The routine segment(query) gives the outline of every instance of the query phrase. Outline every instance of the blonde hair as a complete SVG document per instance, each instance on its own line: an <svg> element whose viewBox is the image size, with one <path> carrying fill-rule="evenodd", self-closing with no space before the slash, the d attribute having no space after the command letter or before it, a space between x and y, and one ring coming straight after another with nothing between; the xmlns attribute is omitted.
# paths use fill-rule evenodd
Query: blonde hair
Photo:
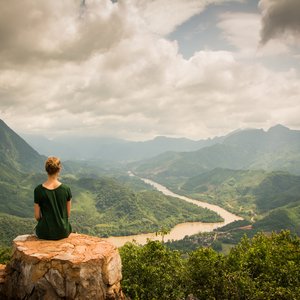
<svg viewBox="0 0 300 300"><path fill-rule="evenodd" d="M57 173L61 170L61 163L59 158L52 156L54 157L48 157L48 158L45 163L45 169L48 174L49 175L53 175Z"/></svg>

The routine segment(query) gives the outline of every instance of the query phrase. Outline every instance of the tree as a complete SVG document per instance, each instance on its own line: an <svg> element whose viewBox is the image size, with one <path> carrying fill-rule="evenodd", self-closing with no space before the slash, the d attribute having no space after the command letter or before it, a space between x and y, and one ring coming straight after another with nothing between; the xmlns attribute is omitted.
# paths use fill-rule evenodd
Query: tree
<svg viewBox="0 0 300 300"><path fill-rule="evenodd" d="M155 233L156 236L159 236L159 234L162 238L161 242L164 243L164 239L165 235L166 235L170 233L170 229L169 229L165 227L161 227L160 230Z"/></svg>
<svg viewBox="0 0 300 300"><path fill-rule="evenodd" d="M187 261L187 266L186 270L187 274L187 284L188 292L200 299L223 299L223 287L224 283L223 281L225 270L225 265L224 256L216 252L210 248L198 248L198 249L190 253L189 257Z"/></svg>
<svg viewBox="0 0 300 300"><path fill-rule="evenodd" d="M11 248L7 247L0 247L0 264L5 264L10 261L11 255Z"/></svg>
<svg viewBox="0 0 300 300"><path fill-rule="evenodd" d="M122 287L126 295L127 295L132 299L147 299L151 300L160 299L179 299L183 297L184 293L184 266L183 261L178 251L172 251L167 248L160 241L149 241L145 246L141 246L132 243L128 243L119 250L122 258L123 270L123 276Z"/></svg>
<svg viewBox="0 0 300 300"><path fill-rule="evenodd" d="M183 299L190 294L199 299L208 299L255 300L264 299L268 300L287 299L300 299L300 241L299 237L292 235L287 230L280 233L267 235L260 232L251 239L244 237L237 246L235 246L227 256L219 254L211 248L201 248L189 253L188 257L182 255L177 251L172 251L159 241L149 241L145 246L129 243L120 249L123 265L123 279L122 286L125 292L131 299L151 300L160 299Z"/></svg>
<svg viewBox="0 0 300 300"><path fill-rule="evenodd" d="M299 237L292 235L287 231L282 231L281 233L268 235L261 233L257 234L251 239L243 238L239 244L232 249L227 259L227 267L231 274L239 275L242 288L247 290L251 290L252 296L244 299L299 299L300 291L300 241Z"/></svg>

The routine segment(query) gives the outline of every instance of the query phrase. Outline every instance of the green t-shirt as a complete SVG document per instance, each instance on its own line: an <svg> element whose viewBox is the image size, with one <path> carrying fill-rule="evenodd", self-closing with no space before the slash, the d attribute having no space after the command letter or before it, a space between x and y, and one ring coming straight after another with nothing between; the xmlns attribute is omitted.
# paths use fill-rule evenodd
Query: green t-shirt
<svg viewBox="0 0 300 300"><path fill-rule="evenodd" d="M69 222L67 212L67 201L71 200L72 196L70 188L66 185L62 184L55 189L51 190L44 187L40 184L35 188L34 193L34 202L40 206L41 216L36 227L36 233L39 238L43 239L52 240L56 240L68 237L72 230L71 224Z"/></svg>

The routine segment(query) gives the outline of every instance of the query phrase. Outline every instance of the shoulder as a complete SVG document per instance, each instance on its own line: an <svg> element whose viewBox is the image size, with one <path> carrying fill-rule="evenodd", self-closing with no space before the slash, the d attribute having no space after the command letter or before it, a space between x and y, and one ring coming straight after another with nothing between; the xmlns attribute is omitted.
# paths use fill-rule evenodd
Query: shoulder
<svg viewBox="0 0 300 300"><path fill-rule="evenodd" d="M67 185L63 183L60 185L60 188L70 193L71 191L70 187Z"/></svg>
<svg viewBox="0 0 300 300"><path fill-rule="evenodd" d="M71 200L72 196L72 193L70 187L67 185L62 183L60 187L61 190L63 190L66 196L68 201Z"/></svg>
<svg viewBox="0 0 300 300"><path fill-rule="evenodd" d="M42 184L40 184L36 186L34 190L36 193L36 191L40 191L42 188Z"/></svg>
<svg viewBox="0 0 300 300"><path fill-rule="evenodd" d="M70 188L67 184L61 183L60 187L64 189L69 190Z"/></svg>

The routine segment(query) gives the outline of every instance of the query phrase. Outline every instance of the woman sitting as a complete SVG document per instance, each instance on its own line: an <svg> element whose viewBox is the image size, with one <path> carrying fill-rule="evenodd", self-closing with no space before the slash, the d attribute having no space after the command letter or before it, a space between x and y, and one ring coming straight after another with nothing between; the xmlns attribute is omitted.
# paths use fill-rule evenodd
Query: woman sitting
<svg viewBox="0 0 300 300"><path fill-rule="evenodd" d="M52 240L57 240L68 237L72 230L71 223L70 225L69 220L71 209L71 203L72 195L69 187L58 180L58 177L62 167L59 158L55 157L49 157L45 163L45 168L48 175L48 179L44 183L37 186L34 191L34 214L37 221L36 232L37 237L41 239Z"/></svg>

